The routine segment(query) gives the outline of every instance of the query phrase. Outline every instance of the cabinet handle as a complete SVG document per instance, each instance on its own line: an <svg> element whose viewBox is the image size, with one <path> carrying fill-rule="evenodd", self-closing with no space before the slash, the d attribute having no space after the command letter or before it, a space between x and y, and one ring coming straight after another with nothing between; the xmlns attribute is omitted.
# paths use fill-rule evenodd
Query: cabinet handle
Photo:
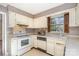
<svg viewBox="0 0 79 59"><path fill-rule="evenodd" d="M63 45L65 44L60 43L56 43L56 44Z"/></svg>

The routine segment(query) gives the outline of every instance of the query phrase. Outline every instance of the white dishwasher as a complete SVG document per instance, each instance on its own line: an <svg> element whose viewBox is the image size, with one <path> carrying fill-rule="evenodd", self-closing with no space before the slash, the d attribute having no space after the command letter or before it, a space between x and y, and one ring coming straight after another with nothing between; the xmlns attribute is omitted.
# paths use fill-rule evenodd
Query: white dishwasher
<svg viewBox="0 0 79 59"><path fill-rule="evenodd" d="M44 37L37 37L37 47L43 50L47 50L47 46L46 48L47 43L46 45L47 39Z"/></svg>

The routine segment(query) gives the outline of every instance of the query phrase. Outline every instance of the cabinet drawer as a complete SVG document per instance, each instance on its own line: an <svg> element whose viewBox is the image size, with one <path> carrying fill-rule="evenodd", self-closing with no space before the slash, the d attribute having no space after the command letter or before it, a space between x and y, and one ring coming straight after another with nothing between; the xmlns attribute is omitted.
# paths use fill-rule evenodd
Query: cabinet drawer
<svg viewBox="0 0 79 59"><path fill-rule="evenodd" d="M55 43L61 45L65 45L65 42L63 41L56 40Z"/></svg>

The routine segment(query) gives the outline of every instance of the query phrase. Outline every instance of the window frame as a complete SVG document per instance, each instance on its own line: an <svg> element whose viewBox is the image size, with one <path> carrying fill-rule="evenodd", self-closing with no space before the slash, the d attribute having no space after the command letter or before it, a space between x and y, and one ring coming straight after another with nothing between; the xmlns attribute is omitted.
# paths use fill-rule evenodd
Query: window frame
<svg viewBox="0 0 79 59"><path fill-rule="evenodd" d="M56 30L56 31L51 30L51 24L53 26L54 24L56 28L58 25L62 26L61 25L63 26L63 31L61 33L64 33L64 19L63 20L63 24L56 24L51 23L51 20L55 19L54 20L56 19L54 18L58 18L63 17L64 18L64 15L59 15L61 16L51 17L50 18L50 32L58 32L59 33L61 32Z"/></svg>

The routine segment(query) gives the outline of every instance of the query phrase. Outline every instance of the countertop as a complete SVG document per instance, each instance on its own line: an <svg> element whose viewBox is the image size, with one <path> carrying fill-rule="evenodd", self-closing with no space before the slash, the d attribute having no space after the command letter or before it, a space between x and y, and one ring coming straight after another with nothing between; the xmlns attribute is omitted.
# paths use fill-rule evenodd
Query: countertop
<svg viewBox="0 0 79 59"><path fill-rule="evenodd" d="M28 35L29 36L36 36L40 37L53 38L57 38L59 40L65 40L65 41L69 39L70 38L75 38L73 39L78 38L79 38L79 35L74 35L62 34L54 33L50 33L52 34L40 35L34 34L36 35L32 34L28 34L25 36L18 37L14 37L14 36L11 38L22 38L27 36Z"/></svg>

